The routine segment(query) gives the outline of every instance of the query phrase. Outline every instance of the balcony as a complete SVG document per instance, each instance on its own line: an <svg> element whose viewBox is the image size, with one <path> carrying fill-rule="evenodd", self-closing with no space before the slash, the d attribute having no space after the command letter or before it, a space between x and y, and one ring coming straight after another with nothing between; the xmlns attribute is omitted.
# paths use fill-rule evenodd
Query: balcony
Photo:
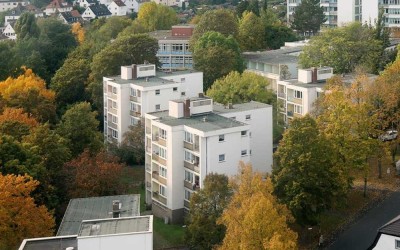
<svg viewBox="0 0 400 250"><path fill-rule="evenodd" d="M302 104L302 99L292 97L288 97L287 100L290 102L298 104Z"/></svg>
<svg viewBox="0 0 400 250"><path fill-rule="evenodd" d="M140 118L141 116L141 112L136 111L132 111L131 109L130 114L130 115L136 117Z"/></svg>
<svg viewBox="0 0 400 250"><path fill-rule="evenodd" d="M197 143L191 143L184 141L184 148L187 149L194 151L199 152L199 144Z"/></svg>
<svg viewBox="0 0 400 250"><path fill-rule="evenodd" d="M147 180L146 184L146 188L149 189L151 188L151 182L148 182Z"/></svg>
<svg viewBox="0 0 400 250"><path fill-rule="evenodd" d="M109 112L115 115L118 115L117 109L113 108L109 108L108 111Z"/></svg>
<svg viewBox="0 0 400 250"><path fill-rule="evenodd" d="M153 192L153 199L165 205L167 205L167 199L164 197L158 194L160 193L157 192Z"/></svg>
<svg viewBox="0 0 400 250"><path fill-rule="evenodd" d="M146 147L146 151L145 149L146 153L150 154L151 152L151 147Z"/></svg>
<svg viewBox="0 0 400 250"><path fill-rule="evenodd" d="M188 209L190 208L190 202L186 200L184 200L184 207Z"/></svg>
<svg viewBox="0 0 400 250"><path fill-rule="evenodd" d="M152 178L156 180L162 184L165 185L167 185L167 181L164 177L160 176L158 171L153 171L152 174Z"/></svg>
<svg viewBox="0 0 400 250"><path fill-rule="evenodd" d="M152 155L152 159L161 164L165 166L166 166L166 160L160 157L157 153L153 153Z"/></svg>
<svg viewBox="0 0 400 250"><path fill-rule="evenodd" d="M163 138L158 136L158 134L156 134L152 136L152 138L153 142L154 142L162 146L166 147L166 139Z"/></svg>
<svg viewBox="0 0 400 250"><path fill-rule="evenodd" d="M194 183L191 183L185 180L184 181L184 187L185 187L193 191L195 191L199 189L199 185Z"/></svg>
<svg viewBox="0 0 400 250"><path fill-rule="evenodd" d="M288 111L287 114L288 117L293 117L293 111Z"/></svg>
<svg viewBox="0 0 400 250"><path fill-rule="evenodd" d="M282 92L278 92L278 97L283 98L285 99L286 97L286 93Z"/></svg>
<svg viewBox="0 0 400 250"><path fill-rule="evenodd" d="M110 127L114 129L118 130L118 125L110 121L108 121L108 127Z"/></svg>
<svg viewBox="0 0 400 250"><path fill-rule="evenodd" d="M130 101L140 103L141 101L141 97L134 96L130 96Z"/></svg>
<svg viewBox="0 0 400 250"><path fill-rule="evenodd" d="M109 99L117 100L117 95L113 93L110 91L107 92L107 97L111 98Z"/></svg>
<svg viewBox="0 0 400 250"><path fill-rule="evenodd" d="M198 165L198 163L192 163L185 161L184 162L184 167L189 169L197 173L200 173L200 169Z"/></svg>
<svg viewBox="0 0 400 250"><path fill-rule="evenodd" d="M145 169L147 172L151 172L151 165L149 164L145 164Z"/></svg>

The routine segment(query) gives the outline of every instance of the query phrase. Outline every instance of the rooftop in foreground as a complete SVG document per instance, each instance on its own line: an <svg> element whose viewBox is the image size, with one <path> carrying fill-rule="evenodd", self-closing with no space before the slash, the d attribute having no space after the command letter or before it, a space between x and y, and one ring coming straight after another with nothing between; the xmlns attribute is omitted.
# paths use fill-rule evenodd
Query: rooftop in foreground
<svg viewBox="0 0 400 250"><path fill-rule="evenodd" d="M264 63L276 64L289 63L297 63L298 59L298 56L303 49L303 47L289 47L287 48L283 48L275 50L264 51L256 52L244 52L243 55L244 58L249 61Z"/></svg>
<svg viewBox="0 0 400 250"><path fill-rule="evenodd" d="M44 238L28 239L24 240L19 249L20 250L64 250L68 248L69 247L74 247L74 249L77 249L77 241L76 234L75 236L71 236L53 237Z"/></svg>
<svg viewBox="0 0 400 250"><path fill-rule="evenodd" d="M267 104L255 101L251 101L247 103L235 104L232 105L232 109L227 106L219 103L214 103L213 109L214 113L218 114L229 113L245 111L248 111L256 109L260 109L265 108L272 107L272 105Z"/></svg>

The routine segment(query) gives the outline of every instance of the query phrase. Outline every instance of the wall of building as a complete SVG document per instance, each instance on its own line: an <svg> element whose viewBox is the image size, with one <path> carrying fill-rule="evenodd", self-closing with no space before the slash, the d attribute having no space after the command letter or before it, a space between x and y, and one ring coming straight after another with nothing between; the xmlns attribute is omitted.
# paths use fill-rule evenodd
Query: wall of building
<svg viewBox="0 0 400 250"><path fill-rule="evenodd" d="M394 250L398 249L395 244L396 242L394 241L400 241L400 237L390 236L391 235L382 234L379 239L376 246L372 249L375 250Z"/></svg>
<svg viewBox="0 0 400 250"><path fill-rule="evenodd" d="M152 250L153 248L153 241L152 232L146 233L123 234L119 235L111 235L92 237L78 237L78 242L79 250L89 250L108 249L131 250L133 245L135 249Z"/></svg>

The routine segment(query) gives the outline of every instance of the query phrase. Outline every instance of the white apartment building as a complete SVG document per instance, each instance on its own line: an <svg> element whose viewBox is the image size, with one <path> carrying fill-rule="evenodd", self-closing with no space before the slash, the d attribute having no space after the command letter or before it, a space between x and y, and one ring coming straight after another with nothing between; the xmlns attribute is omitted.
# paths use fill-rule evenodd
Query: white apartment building
<svg viewBox="0 0 400 250"><path fill-rule="evenodd" d="M200 94L199 97L169 101L169 110L145 114L146 154L145 160L146 172L145 176L146 182L146 204L152 204L152 209L155 216L167 218L172 222L182 222L185 212L189 207L189 201L193 192L202 187L205 176L212 172L231 176L237 174L239 161L252 163L255 170L266 172L270 172L272 168L272 106L256 102L226 106L218 105L213 105L213 100Z"/></svg>
<svg viewBox="0 0 400 250"><path fill-rule="evenodd" d="M278 85L277 98L281 108L280 112L282 115L285 123L289 125L292 119L297 117L301 117L308 113L312 110L315 101L323 91L323 88L327 80L333 76L333 68L327 67L322 68L300 69L298 71L298 79L278 81Z"/></svg>
<svg viewBox="0 0 400 250"><path fill-rule="evenodd" d="M171 30L160 30L151 32L148 34L158 40L159 48L157 55L161 64L161 68L168 70L189 69L193 69L193 60L191 51L189 49L189 41L193 33L194 27L193 25L174 25Z"/></svg>
<svg viewBox="0 0 400 250"><path fill-rule="evenodd" d="M193 97L203 92L203 72L185 71L166 72L156 71L155 64L145 64L141 65L121 66L121 75L117 76L103 77L103 83L104 105L104 135L106 141L118 144L122 142L124 133L128 130L130 125L136 125L146 113L168 109L168 101L174 99Z"/></svg>

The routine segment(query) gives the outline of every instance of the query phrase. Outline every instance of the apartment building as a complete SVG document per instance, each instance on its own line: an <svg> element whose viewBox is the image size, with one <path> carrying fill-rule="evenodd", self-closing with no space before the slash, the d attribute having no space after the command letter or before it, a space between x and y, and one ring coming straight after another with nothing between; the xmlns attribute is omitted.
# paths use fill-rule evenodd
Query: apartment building
<svg viewBox="0 0 400 250"><path fill-rule="evenodd" d="M170 70L193 69L193 60L191 51L189 51L189 41L193 33L194 27L193 25L174 25L171 30L162 30L151 32L150 31L149 35L157 39L159 45L159 49L157 53L157 56L161 64L161 69Z"/></svg>
<svg viewBox="0 0 400 250"><path fill-rule="evenodd" d="M136 125L146 113L168 109L168 101L172 99L186 98L196 96L203 91L203 72L183 71L168 72L156 71L156 66L153 64L143 64L141 65L121 66L121 75L117 76L103 77L104 111L104 136L106 141L118 144L122 142L124 133L128 130L130 125Z"/></svg>
<svg viewBox="0 0 400 250"><path fill-rule="evenodd" d="M315 101L323 91L323 88L327 80L333 76L333 68L327 67L322 68L300 69L298 71L298 79L278 81L277 86L278 89L277 94L278 103L281 108L280 112L282 115L285 123L289 125L292 119L297 117L301 117L308 113L312 110Z"/></svg>
<svg viewBox="0 0 400 250"><path fill-rule="evenodd" d="M213 172L231 176L237 174L239 161L252 163L255 170L266 172L270 172L272 167L272 106L256 102L228 106L214 105L212 99L200 95L189 99L180 99L169 101L169 110L145 114L146 154L145 160L146 172L145 176L146 182L146 204L152 204L152 209L155 216L167 218L173 223L182 222L185 212L189 207L189 201L192 193L201 188L206 175Z"/></svg>

